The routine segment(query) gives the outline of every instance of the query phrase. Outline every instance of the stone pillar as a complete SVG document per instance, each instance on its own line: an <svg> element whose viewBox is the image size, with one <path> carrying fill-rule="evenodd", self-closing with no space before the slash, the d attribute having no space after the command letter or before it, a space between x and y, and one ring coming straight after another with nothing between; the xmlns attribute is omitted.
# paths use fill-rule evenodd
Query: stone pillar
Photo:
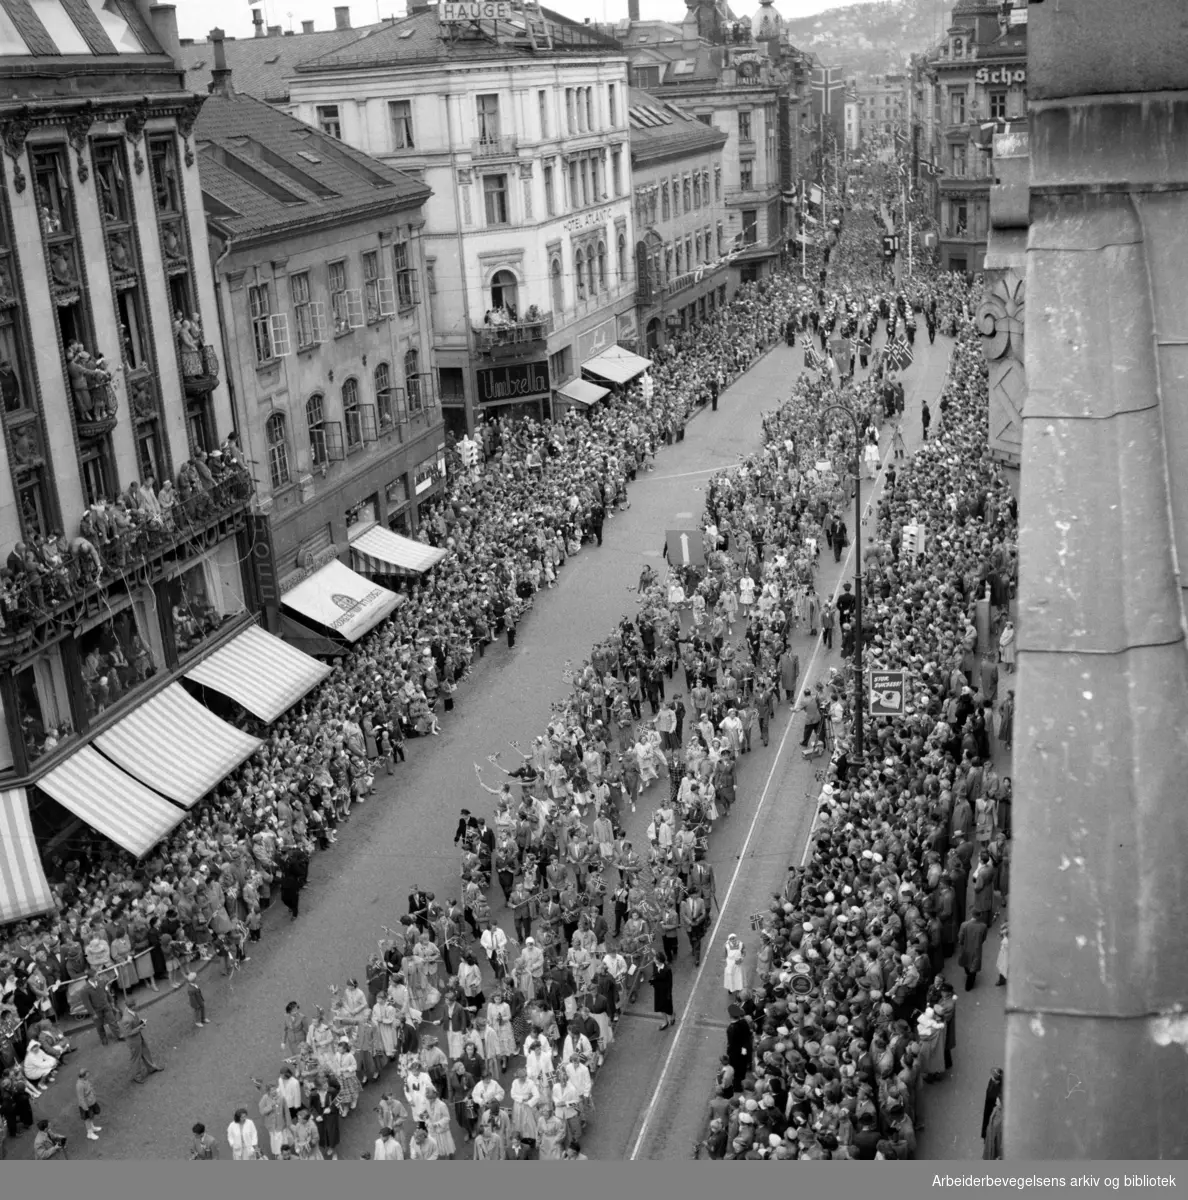
<svg viewBox="0 0 1188 1200"><path fill-rule="evenodd" d="M1022 441L1022 415L1027 389L1024 355L1025 263L1029 217L1029 145L1027 132L1012 132L995 135L993 155L995 182L990 191L989 241L985 262L986 294L978 315L989 372L989 445L993 457L1018 468Z"/></svg>

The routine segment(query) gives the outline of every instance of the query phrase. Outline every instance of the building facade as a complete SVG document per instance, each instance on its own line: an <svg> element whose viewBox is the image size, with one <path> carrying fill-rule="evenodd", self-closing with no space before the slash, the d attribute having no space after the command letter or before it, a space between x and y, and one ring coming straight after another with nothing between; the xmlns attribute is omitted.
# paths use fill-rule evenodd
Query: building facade
<svg viewBox="0 0 1188 1200"><path fill-rule="evenodd" d="M446 25L438 9L419 6L408 17L391 22L365 40L300 65L288 85L294 113L392 166L415 172L433 191L425 210L426 298L431 310L441 404L448 426L457 433L472 429L483 414L549 414L554 390L580 375L584 364L615 343L632 349L637 342L626 62L616 43L590 28L550 16L531 32L520 15L510 22Z"/></svg>
<svg viewBox="0 0 1188 1200"><path fill-rule="evenodd" d="M268 516L278 589L281 596L321 561L342 556L357 535L378 524L405 535L417 528L420 507L445 486L445 440L432 365L432 338L422 284L425 272L421 231L427 186L252 97L236 95L230 71L218 79L194 129L225 335L227 371L234 385L242 443L254 468L259 512Z"/></svg>
<svg viewBox="0 0 1188 1200"><path fill-rule="evenodd" d="M632 88L628 96L634 214L638 325L649 353L664 343L669 334L692 327L727 301L730 294L722 154L728 135L697 120L676 105Z"/></svg>
<svg viewBox="0 0 1188 1200"><path fill-rule="evenodd" d="M726 211L724 244L732 255L731 270L734 283L760 279L777 268L785 251L785 192L790 196L797 180L789 179L791 163L801 164L801 151L781 153L781 127L786 139L799 141L802 131L798 93L789 86L789 72L770 53L771 42L752 42L748 29L725 28L717 5L703 3L692 5L683 26L651 21L631 21L615 29L629 58L632 85L663 101L675 103L704 123L727 135L721 151Z"/></svg>
<svg viewBox="0 0 1188 1200"><path fill-rule="evenodd" d="M978 272L984 267L989 227L989 191L994 175L992 156L994 134L1008 130L1011 122L1026 120L1026 7L1007 8L978 0L958 0L945 42L929 56L928 70L934 93L939 181L937 190L940 262L945 269Z"/></svg>
<svg viewBox="0 0 1188 1200"><path fill-rule="evenodd" d="M124 3L95 16L91 6L63 3L8 8L0 55L7 82L0 114L0 371L6 455L0 456L0 533L7 548L0 641L0 771L30 783L85 746L249 620L257 601L249 547L251 478L230 465L235 418L218 351L218 309L206 237L193 134L203 99L184 92L172 6Z"/></svg>

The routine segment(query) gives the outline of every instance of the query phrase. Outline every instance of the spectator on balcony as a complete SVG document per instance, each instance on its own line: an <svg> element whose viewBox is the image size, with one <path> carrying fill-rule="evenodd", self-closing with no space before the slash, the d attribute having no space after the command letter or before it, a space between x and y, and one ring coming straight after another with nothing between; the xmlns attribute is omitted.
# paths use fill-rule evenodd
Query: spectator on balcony
<svg viewBox="0 0 1188 1200"><path fill-rule="evenodd" d="M175 515L174 511L177 503L177 497L171 480L167 478L162 483L157 499L162 528L168 532L172 532L176 526Z"/></svg>

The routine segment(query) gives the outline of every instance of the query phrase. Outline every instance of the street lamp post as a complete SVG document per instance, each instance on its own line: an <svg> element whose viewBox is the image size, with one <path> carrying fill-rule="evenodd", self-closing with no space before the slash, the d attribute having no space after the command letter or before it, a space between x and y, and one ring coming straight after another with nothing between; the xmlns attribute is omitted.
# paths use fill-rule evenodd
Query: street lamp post
<svg viewBox="0 0 1188 1200"><path fill-rule="evenodd" d="M834 403L824 407L824 414L835 412L843 413L852 424L854 433L855 518L854 525L854 546L855 562L854 583L855 593L854 624L855 628L854 649L855 696L854 739L855 760L861 760L863 754L865 687L863 672L863 615L861 531L862 519L861 478L861 431L856 413L845 405Z"/></svg>

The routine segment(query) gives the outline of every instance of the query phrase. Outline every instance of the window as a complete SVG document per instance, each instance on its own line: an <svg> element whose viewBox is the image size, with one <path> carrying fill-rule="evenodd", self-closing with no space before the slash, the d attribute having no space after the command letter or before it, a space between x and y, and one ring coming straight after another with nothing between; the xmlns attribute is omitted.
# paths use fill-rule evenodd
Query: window
<svg viewBox="0 0 1188 1200"><path fill-rule="evenodd" d="M181 213L182 203L175 142L173 134L162 137L153 139L150 144L150 156L152 177L157 206L160 211L166 213Z"/></svg>
<svg viewBox="0 0 1188 1200"><path fill-rule="evenodd" d="M407 100L389 101L389 113L394 151L415 149L411 110L411 101Z"/></svg>
<svg viewBox="0 0 1188 1200"><path fill-rule="evenodd" d="M611 159L612 166L611 170L613 195L617 197L622 195L621 178L622 151L616 147L612 152Z"/></svg>
<svg viewBox="0 0 1188 1200"><path fill-rule="evenodd" d="M136 285L116 292L116 306L119 317L122 355L127 367L134 369L147 365L148 361L147 331L144 320L140 286Z"/></svg>
<svg viewBox="0 0 1188 1200"><path fill-rule="evenodd" d="M720 257L725 251L725 237L724 226L722 222L718 222L716 228L716 241L717 253Z"/></svg>
<svg viewBox="0 0 1188 1200"><path fill-rule="evenodd" d="M631 68L631 86L645 90L657 88L660 86L660 65L649 65L651 66L635 67Z"/></svg>
<svg viewBox="0 0 1188 1200"><path fill-rule="evenodd" d="M495 272L492 278L490 291L492 308L496 310L504 309L513 320L517 319L518 311L517 305L518 289L516 277L510 270L502 269Z"/></svg>
<svg viewBox="0 0 1188 1200"><path fill-rule="evenodd" d="M346 262L341 261L328 264L328 280L331 302L331 313L335 335L346 333L352 326L350 321L347 288Z"/></svg>
<svg viewBox="0 0 1188 1200"><path fill-rule="evenodd" d="M553 308L559 313L564 310L563 271L560 259L553 256L550 267L550 278Z"/></svg>
<svg viewBox="0 0 1188 1200"><path fill-rule="evenodd" d="M697 120L707 126L712 126L713 122L712 113L700 113L695 116L697 116Z"/></svg>
<svg viewBox="0 0 1188 1200"><path fill-rule="evenodd" d="M710 174L708 169L703 169L701 173L702 191L703 202L707 207L711 202L710 179Z"/></svg>
<svg viewBox="0 0 1188 1200"><path fill-rule="evenodd" d="M607 191L601 175L600 157L591 155L590 160L592 192L592 201L596 203L599 199L606 198Z"/></svg>
<svg viewBox="0 0 1188 1200"><path fill-rule="evenodd" d="M546 211L547 215L551 216L555 215L556 209L554 187L554 166L549 162L544 165L543 170L544 191Z"/></svg>
<svg viewBox="0 0 1188 1200"><path fill-rule="evenodd" d="M576 116L574 88L566 88L565 93L566 123L567 132L572 135L576 132Z"/></svg>
<svg viewBox="0 0 1188 1200"><path fill-rule="evenodd" d="M150 420L138 422L136 426L137 465L141 482L158 481L163 478L161 446L159 432L159 423L155 418Z"/></svg>
<svg viewBox="0 0 1188 1200"><path fill-rule="evenodd" d="M953 200L951 204L952 225L951 231L954 236L963 236L967 233L968 223L967 203L963 200Z"/></svg>
<svg viewBox="0 0 1188 1200"><path fill-rule="evenodd" d="M584 256L582 250L578 249L575 253L575 287L578 300L584 300L586 295L585 287L584 268Z"/></svg>
<svg viewBox="0 0 1188 1200"><path fill-rule="evenodd" d="M308 348L316 343L315 326L311 304L308 272L290 275L290 287L293 305L295 330L298 348Z"/></svg>
<svg viewBox="0 0 1188 1200"><path fill-rule="evenodd" d="M489 227L509 224L508 207L507 180L506 173L496 175L487 175L483 177L483 186L486 222Z"/></svg>
<svg viewBox="0 0 1188 1200"><path fill-rule="evenodd" d="M324 467L328 461L328 457L323 402L321 393L315 393L306 403L306 420L309 433L311 456L312 467Z"/></svg>
<svg viewBox="0 0 1188 1200"><path fill-rule="evenodd" d="M90 505L110 499L114 494L112 473L108 459L107 448L102 438L94 441L82 443L80 449L80 464L86 502Z"/></svg>
<svg viewBox="0 0 1188 1200"><path fill-rule="evenodd" d="M715 199L719 201L722 199L722 169L720 165L715 165L714 170L714 189Z"/></svg>
<svg viewBox="0 0 1188 1200"><path fill-rule="evenodd" d="M272 343L270 319L270 297L268 284L262 284L248 288L249 307L252 324L254 349L257 366L270 362L275 356Z"/></svg>
<svg viewBox="0 0 1188 1200"><path fill-rule="evenodd" d="M284 413L274 412L266 420L265 430L268 452L271 486L274 491L286 486L290 481L290 471Z"/></svg>
<svg viewBox="0 0 1188 1200"><path fill-rule="evenodd" d="M547 90L542 89L538 91L538 106L540 130L540 135L543 140L550 136L549 130L548 107L548 94Z"/></svg>
<svg viewBox="0 0 1188 1200"><path fill-rule="evenodd" d="M587 207L590 203L590 185L589 160L583 156L579 165L581 193L581 203L582 207Z"/></svg>
<svg viewBox="0 0 1188 1200"><path fill-rule="evenodd" d="M749 191L753 190L753 169L754 165L752 161L742 161L740 164L740 186L743 191Z"/></svg>
<svg viewBox="0 0 1188 1200"><path fill-rule="evenodd" d="M610 127L614 128L618 126L617 102L617 85L613 84L608 84L608 118Z"/></svg>
<svg viewBox="0 0 1188 1200"><path fill-rule="evenodd" d="M966 173L966 145L962 143L957 143L950 146L950 174L955 177L963 177Z"/></svg>
<svg viewBox="0 0 1188 1200"><path fill-rule="evenodd" d="M678 277L684 273L683 243L679 238L675 244L675 275Z"/></svg>
<svg viewBox="0 0 1188 1200"><path fill-rule="evenodd" d="M627 245L625 235L621 232L618 236L617 250L618 275L620 283L625 282L627 277Z"/></svg>
<svg viewBox="0 0 1188 1200"><path fill-rule="evenodd" d="M377 251L368 251L363 253L362 258L364 281L364 293L363 298L367 324L372 324L380 318L381 314L379 281L379 263Z"/></svg>
<svg viewBox="0 0 1188 1200"><path fill-rule="evenodd" d="M419 302L419 290L417 284L417 271L408 266L408 244L404 242L393 243L393 259L395 274L396 297L400 308L406 309Z"/></svg>
<svg viewBox="0 0 1188 1200"><path fill-rule="evenodd" d="M569 204L571 209L576 209L580 207L578 192L578 163L576 158L570 157L568 164L569 194Z"/></svg>
<svg viewBox="0 0 1188 1200"><path fill-rule="evenodd" d="M742 210L741 215L743 230L743 240L745 245L753 245L758 243L758 210Z"/></svg>
<svg viewBox="0 0 1188 1200"><path fill-rule="evenodd" d="M499 101L498 94L479 94L476 98L476 108L480 143L487 145L499 143L500 137Z"/></svg>
<svg viewBox="0 0 1188 1200"><path fill-rule="evenodd" d="M662 219L667 220L670 218L670 209L669 186L667 181L663 181L660 186L661 210Z"/></svg>
<svg viewBox="0 0 1188 1200"><path fill-rule="evenodd" d="M342 400L348 453L360 449L363 443L362 419L360 410L358 382L352 377L342 385Z"/></svg>
<svg viewBox="0 0 1188 1200"><path fill-rule="evenodd" d="M687 174L683 179L682 191L684 203L684 212L689 214L693 206L692 200L691 179Z"/></svg>
<svg viewBox="0 0 1188 1200"><path fill-rule="evenodd" d="M549 356L549 367L551 380L555 386L565 382L570 379L572 374L571 361L571 346L565 346Z"/></svg>
<svg viewBox="0 0 1188 1200"><path fill-rule="evenodd" d="M404 370L409 410L413 412L421 411L425 404L425 397L423 393L422 380L419 370L419 355L417 349L409 349L404 356Z"/></svg>
<svg viewBox="0 0 1188 1200"><path fill-rule="evenodd" d="M738 135L740 141L750 141L752 138L752 114L748 111L741 111L738 115Z"/></svg>
<svg viewBox="0 0 1188 1200"><path fill-rule="evenodd" d="M950 124L963 124L966 119L966 89L951 89L950 94Z"/></svg>
<svg viewBox="0 0 1188 1200"><path fill-rule="evenodd" d="M392 395L389 365L381 362L375 369L373 377L376 398L379 427L382 431L393 426L395 419L395 408Z"/></svg>
<svg viewBox="0 0 1188 1200"><path fill-rule="evenodd" d="M989 115L991 120L1005 120L1007 115L1007 92L1001 90L989 92Z"/></svg>
<svg viewBox="0 0 1188 1200"><path fill-rule="evenodd" d="M693 205L695 209L700 208L702 203L701 194L701 179L700 172L696 171L693 174L692 184L693 194Z"/></svg>
<svg viewBox="0 0 1188 1200"><path fill-rule="evenodd" d="M597 249L598 285L601 290L607 289L607 252L605 243L599 242Z"/></svg>
<svg viewBox="0 0 1188 1200"><path fill-rule="evenodd" d="M699 263L703 262L703 240L702 235L699 231L695 238L695 262Z"/></svg>
<svg viewBox="0 0 1188 1200"><path fill-rule="evenodd" d="M593 87L587 87L584 89L585 113L585 130L592 131L595 129L596 125L594 114L593 93Z"/></svg>
<svg viewBox="0 0 1188 1200"><path fill-rule="evenodd" d="M129 200L122 148L117 142L96 143L94 150L94 163L101 209L105 222L125 222L129 220L131 209Z"/></svg>
<svg viewBox="0 0 1188 1200"><path fill-rule="evenodd" d="M341 127L338 105L320 105L315 108L317 126L323 133L341 141Z"/></svg>

